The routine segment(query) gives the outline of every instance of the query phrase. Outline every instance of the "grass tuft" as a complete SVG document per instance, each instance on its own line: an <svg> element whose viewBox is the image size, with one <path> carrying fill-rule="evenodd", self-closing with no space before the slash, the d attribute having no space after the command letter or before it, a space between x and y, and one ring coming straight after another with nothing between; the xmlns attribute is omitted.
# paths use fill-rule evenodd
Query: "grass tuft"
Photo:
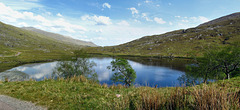
<svg viewBox="0 0 240 110"><path fill-rule="evenodd" d="M61 78L55 79L46 79L42 81L37 82L33 80L29 81L0 83L0 94L4 94L21 99L34 102L35 103L47 107L50 109L111 109L119 110L126 109L134 109L139 110L146 109L150 110L163 109L217 109L240 109L240 103L239 105L240 95L240 89L239 87L240 77L234 78L230 80L221 81L214 83L206 84L202 84L197 86L189 87L176 87L162 88L140 87L129 87L127 88L121 85L115 85L109 86L106 84L101 85L98 83L89 81L83 76L74 76L74 77L65 79Z"/></svg>

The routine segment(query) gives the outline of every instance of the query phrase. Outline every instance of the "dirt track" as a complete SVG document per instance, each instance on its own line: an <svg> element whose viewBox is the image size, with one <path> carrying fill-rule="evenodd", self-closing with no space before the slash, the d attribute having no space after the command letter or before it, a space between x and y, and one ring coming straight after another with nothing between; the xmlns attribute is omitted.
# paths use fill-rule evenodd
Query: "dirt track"
<svg viewBox="0 0 240 110"><path fill-rule="evenodd" d="M37 106L34 104L30 102L24 101L19 100L8 96L2 95L0 95L0 110L47 110L47 108L42 108L44 107Z"/></svg>

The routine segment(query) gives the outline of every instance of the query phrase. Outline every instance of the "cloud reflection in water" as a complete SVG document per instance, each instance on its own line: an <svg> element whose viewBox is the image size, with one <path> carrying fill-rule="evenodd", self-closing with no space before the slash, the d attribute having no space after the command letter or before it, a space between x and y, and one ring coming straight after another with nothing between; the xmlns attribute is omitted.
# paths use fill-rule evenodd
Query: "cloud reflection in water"
<svg viewBox="0 0 240 110"><path fill-rule="evenodd" d="M142 85L155 86L156 84L160 87L173 86L177 86L178 82L177 78L183 74L184 74L184 72L165 67L162 67L158 65L157 66L153 65L146 65L133 61L129 61L130 64L136 72L137 73L137 77L135 81L135 85ZM30 78L31 78L35 79L39 81L44 79L44 77L48 77L52 75L53 70L58 62L51 62L49 63L44 63L30 64L17 67L10 70L8 71L19 71L28 74ZM109 69L108 71L107 66L110 66L110 62L114 59L110 58L91 58L90 61L93 61L98 65L92 68L97 72L98 76L98 80L99 80L101 84L106 83L110 85L114 83L110 80L110 79L113 73Z"/></svg>

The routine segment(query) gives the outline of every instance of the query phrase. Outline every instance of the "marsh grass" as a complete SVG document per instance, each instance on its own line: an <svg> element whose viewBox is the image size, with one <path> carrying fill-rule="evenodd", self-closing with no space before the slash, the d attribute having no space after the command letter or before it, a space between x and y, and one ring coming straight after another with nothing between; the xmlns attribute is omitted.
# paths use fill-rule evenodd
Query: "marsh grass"
<svg viewBox="0 0 240 110"><path fill-rule="evenodd" d="M120 85L115 85L109 86L106 84L101 85L101 84L89 80L82 76L73 76L75 77L67 78L47 79L38 82L34 80L21 82L0 82L0 94L4 94L21 99L33 102L39 105L45 106L51 109L94 109L106 109L123 110L127 109L134 110L153 110L164 109L168 110L183 109L198 109L215 110L236 109L240 109L239 101L240 95L240 77L234 78L230 80L221 81L214 83L207 84L203 84L191 87L174 87L162 88L140 87L127 87Z"/></svg>

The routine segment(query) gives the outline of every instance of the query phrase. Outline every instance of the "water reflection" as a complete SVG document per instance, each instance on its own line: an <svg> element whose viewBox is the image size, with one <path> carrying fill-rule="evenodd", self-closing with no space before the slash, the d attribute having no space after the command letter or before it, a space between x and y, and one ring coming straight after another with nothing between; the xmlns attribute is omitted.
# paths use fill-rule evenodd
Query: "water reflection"
<svg viewBox="0 0 240 110"><path fill-rule="evenodd" d="M89 59L87 58L79 58L73 61L59 61L56 66L53 70L53 75L57 77L70 78L68 77L80 76L80 75L84 76L89 79L96 81L97 81L97 74L96 74L94 69L92 68L97 65L96 64L94 61L89 61Z"/></svg>
<svg viewBox="0 0 240 110"><path fill-rule="evenodd" d="M29 78L36 79L38 81L43 80L45 78L50 78L52 76L53 68L56 66L57 62L52 62L48 63L43 63L29 64L21 66L8 70L9 71L20 71L29 75Z"/></svg>
<svg viewBox="0 0 240 110"><path fill-rule="evenodd" d="M150 60L146 58L128 58L130 64L136 72L137 76L135 83L136 86L143 85L153 86L158 85L158 87L166 87L179 86L180 84L177 78L185 74L184 70L186 62L188 62L189 61L181 60L177 60L176 62L171 60L167 61L167 60L150 58ZM19 71L25 73L31 78L36 79L37 81L45 79L43 78L52 76L53 70L56 66L57 62L49 62L51 63L47 63L33 64L25 65L8 70L9 71ZM103 58L90 58L90 61L93 61L98 65L93 67L93 68L96 72L98 75L98 79L101 84L106 83L110 85L114 84L113 83L110 79L112 76L112 71L108 70L107 67L111 65L110 62L114 59L105 57Z"/></svg>
<svg viewBox="0 0 240 110"><path fill-rule="evenodd" d="M5 81L5 80L12 81L24 81L29 80L29 75L20 71L5 71L7 72L2 72L0 75L0 80Z"/></svg>

